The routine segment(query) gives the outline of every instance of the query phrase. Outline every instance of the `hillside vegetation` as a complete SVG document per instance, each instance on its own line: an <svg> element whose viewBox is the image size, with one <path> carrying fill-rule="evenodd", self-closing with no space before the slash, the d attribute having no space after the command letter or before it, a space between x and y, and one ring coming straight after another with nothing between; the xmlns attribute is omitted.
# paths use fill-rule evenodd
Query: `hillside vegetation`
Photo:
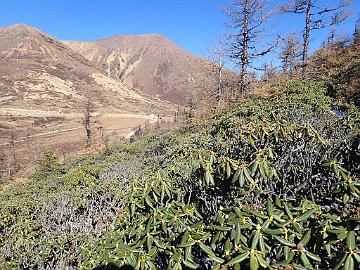
<svg viewBox="0 0 360 270"><path fill-rule="evenodd" d="M247 98L215 112L205 121L194 121L170 131L157 131L131 144L112 146L97 154L80 159L68 165L61 165L51 152L45 154L35 175L27 181L6 186L0 194L0 269L91 269L129 265L137 269L359 269L360 257L360 210L359 206L360 188L360 156L359 109L354 105L342 102L327 95L327 86L308 80L290 80L283 84L281 94L271 98Z"/></svg>

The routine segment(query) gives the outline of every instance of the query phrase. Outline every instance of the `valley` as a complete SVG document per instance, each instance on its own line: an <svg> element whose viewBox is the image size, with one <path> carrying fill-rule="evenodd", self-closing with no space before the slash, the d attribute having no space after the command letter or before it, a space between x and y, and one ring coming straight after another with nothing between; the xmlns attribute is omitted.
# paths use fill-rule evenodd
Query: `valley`
<svg viewBox="0 0 360 270"><path fill-rule="evenodd" d="M238 270L242 269L255 270L360 270L360 17L356 23L350 11L357 5L350 1L294 0L235 0L222 7L224 17L213 10L219 7L211 1L134 1L40 1L5 3L5 17L0 15L0 22L17 22L21 16L54 33L56 37L29 25L19 24L0 27L0 270ZM225 29L216 34L217 44L210 44L209 37L219 31L216 22L225 20ZM205 58L194 55L207 46L213 47Z"/></svg>
<svg viewBox="0 0 360 270"><path fill-rule="evenodd" d="M101 67L85 58L54 38L39 30L28 25L20 24L0 28L0 151L2 155L1 171L8 177L14 177L14 171L23 173L32 167L44 151L51 149L57 153L65 160L79 153L98 149L105 144L128 139L133 130L150 122L156 121L158 115L165 116L172 116L178 105L162 99L155 95L150 95L124 83L119 79L104 72ZM91 119L92 145L91 149L85 149L85 130L83 124L85 105L91 103Z"/></svg>
<svg viewBox="0 0 360 270"><path fill-rule="evenodd" d="M64 113L56 111L28 110L24 109L4 108L0 108L0 121L1 139L0 148L3 162L0 166L0 171L4 177L9 177L14 174L13 170L16 170L18 175L21 176L34 166L43 153L50 149L57 153L63 162L67 162L78 154L100 149L108 144L129 140L131 136L137 128L146 126L157 121L157 116L150 114L110 112L92 113L92 120L93 131L91 147L89 150L85 145L86 135L84 127L82 123L83 119L83 113Z"/></svg>

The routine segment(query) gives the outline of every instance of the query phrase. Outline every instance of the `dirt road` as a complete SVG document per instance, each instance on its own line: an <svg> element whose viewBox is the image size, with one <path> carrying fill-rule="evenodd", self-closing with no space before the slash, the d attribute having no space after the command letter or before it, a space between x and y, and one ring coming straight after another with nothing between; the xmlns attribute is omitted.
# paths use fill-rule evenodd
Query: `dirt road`
<svg viewBox="0 0 360 270"><path fill-rule="evenodd" d="M15 143L24 142L30 138L51 137L55 137L64 133L73 133L82 129L81 122L83 115L82 113L64 113L60 111L51 111L33 110L14 108L0 108L0 116L4 116L22 118L26 117L41 118L61 117L70 120L71 122L75 122L77 127L73 127L60 129L56 129L27 136L19 137L14 141ZM108 132L117 132L121 137L130 138L134 133L133 129L136 127L144 127L148 122L152 123L156 122L157 119L154 114L143 114L125 113L104 112L100 113L94 113L93 116L96 117L98 122L101 122L103 128ZM11 144L8 142L2 142L0 146L5 146Z"/></svg>
<svg viewBox="0 0 360 270"><path fill-rule="evenodd" d="M75 118L81 118L83 115L83 113L77 113L73 112L69 113L63 112L62 110L54 111L49 111L29 109L13 108L8 108L0 107L0 116L4 116L25 117L63 117L68 119ZM154 114L132 113L126 113L104 112L97 112L93 114L93 116L108 117L123 118L154 119Z"/></svg>

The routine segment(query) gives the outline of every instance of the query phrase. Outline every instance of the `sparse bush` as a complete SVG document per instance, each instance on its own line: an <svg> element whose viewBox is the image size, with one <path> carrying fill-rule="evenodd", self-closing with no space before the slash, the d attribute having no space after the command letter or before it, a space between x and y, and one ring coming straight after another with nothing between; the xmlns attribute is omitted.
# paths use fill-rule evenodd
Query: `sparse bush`
<svg viewBox="0 0 360 270"><path fill-rule="evenodd" d="M44 178L50 175L50 174L59 173L63 171L64 169L62 165L61 165L57 156L53 151L49 150L45 152L44 152L41 158L37 161L38 167L34 177L39 178L39 179Z"/></svg>

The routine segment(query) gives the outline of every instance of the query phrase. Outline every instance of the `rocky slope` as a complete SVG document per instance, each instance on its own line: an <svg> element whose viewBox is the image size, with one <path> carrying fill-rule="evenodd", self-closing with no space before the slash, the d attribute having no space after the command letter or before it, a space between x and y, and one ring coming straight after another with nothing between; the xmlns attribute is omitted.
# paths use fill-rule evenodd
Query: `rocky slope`
<svg viewBox="0 0 360 270"><path fill-rule="evenodd" d="M156 96L179 104L184 104L189 97L197 95L201 91L202 85L198 82L206 80L211 66L205 61L190 54L175 44L165 37L157 34L150 34L146 35L115 36L104 39L91 42L63 41L62 42L101 68L108 76L119 79L125 84L140 90L143 92L152 96Z"/></svg>

